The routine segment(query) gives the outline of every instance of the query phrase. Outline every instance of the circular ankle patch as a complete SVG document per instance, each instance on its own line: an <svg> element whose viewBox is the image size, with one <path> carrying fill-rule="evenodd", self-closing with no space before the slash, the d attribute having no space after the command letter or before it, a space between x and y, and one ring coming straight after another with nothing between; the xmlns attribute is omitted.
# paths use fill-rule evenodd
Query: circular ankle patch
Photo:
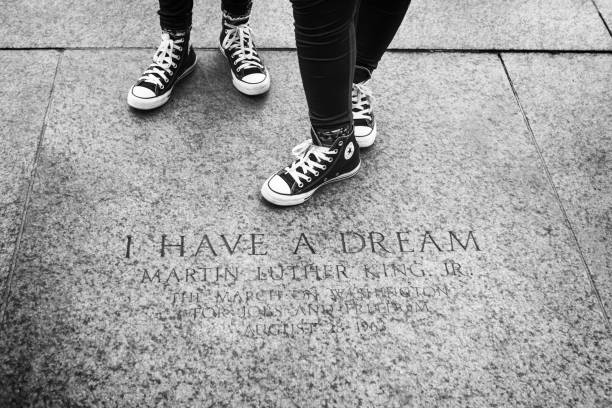
<svg viewBox="0 0 612 408"><path fill-rule="evenodd" d="M355 148L353 142L350 142L346 147L344 153L344 158L347 160L349 160L352 156L354 154Z"/></svg>

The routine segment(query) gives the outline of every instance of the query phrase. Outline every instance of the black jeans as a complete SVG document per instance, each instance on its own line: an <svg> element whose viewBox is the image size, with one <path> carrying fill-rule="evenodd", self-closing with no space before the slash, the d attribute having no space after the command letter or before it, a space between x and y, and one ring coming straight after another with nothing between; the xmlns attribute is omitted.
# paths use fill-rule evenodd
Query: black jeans
<svg viewBox="0 0 612 408"><path fill-rule="evenodd" d="M191 27L192 21L193 0L159 0L160 8L158 12L160 19L160 23L163 29L179 30ZM250 14L252 4L252 0L221 0L221 6L223 11L233 17L240 17Z"/></svg>
<svg viewBox="0 0 612 408"><path fill-rule="evenodd" d="M352 123L351 100L351 90L356 66L366 68L370 73L374 70L396 33L410 4L410 0L292 0L296 42L300 71L308 105L311 123L315 129L336 129Z"/></svg>

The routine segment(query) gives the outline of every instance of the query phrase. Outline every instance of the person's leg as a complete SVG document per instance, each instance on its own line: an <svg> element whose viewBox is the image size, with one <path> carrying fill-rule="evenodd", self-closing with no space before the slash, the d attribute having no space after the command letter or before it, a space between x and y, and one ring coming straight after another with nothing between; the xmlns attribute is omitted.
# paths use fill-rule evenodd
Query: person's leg
<svg viewBox="0 0 612 408"><path fill-rule="evenodd" d="M356 54L355 47L355 30L353 21L357 4L357 0L292 0L298 61L312 125L314 129L336 129L350 124L352 120L350 112L350 93Z"/></svg>
<svg viewBox="0 0 612 408"><path fill-rule="evenodd" d="M264 184L261 191L263 197L274 204L286 206L299 204L310 198L318 188L330 182L348 178L356 174L360 167L359 152L353 131L350 96L355 62L355 45L354 14L358 0L292 0L298 61L312 126L311 139L294 148L293 153L297 159L288 167L271 176Z"/></svg>
<svg viewBox="0 0 612 408"><path fill-rule="evenodd" d="M356 31L357 53L356 66L366 69L371 74L377 66L384 53L393 39L402 22L410 4L411 0L361 0L359 11L356 16ZM355 77L355 83L369 79L363 76L368 74L358 70L357 69Z"/></svg>
<svg viewBox="0 0 612 408"><path fill-rule="evenodd" d="M193 0L159 0L160 8L158 13L160 17L160 24L162 28L162 40L153 58L153 62L130 89L127 99L128 105L137 109L148 110L163 106L169 99L175 84L180 80L193 71L197 63L197 59L190 40L190 35Z"/></svg>
<svg viewBox="0 0 612 408"><path fill-rule="evenodd" d="M221 5L223 14L229 16L234 19L242 19L246 18L247 20L250 16L252 5L252 0L222 0Z"/></svg>
<svg viewBox="0 0 612 408"><path fill-rule="evenodd" d="M222 0L221 5L223 15L220 39L220 49L227 59L232 77L232 83L239 91L247 95L258 95L267 92L270 86L270 77L262 59L257 52L253 38L253 31L249 25L249 21L252 4L252 0Z"/></svg>
<svg viewBox="0 0 612 408"><path fill-rule="evenodd" d="M168 30L183 31L188 29L192 24L192 18L193 0L159 0L159 9L158 13L160 17L160 24L163 30Z"/></svg>
<svg viewBox="0 0 612 408"><path fill-rule="evenodd" d="M352 95L352 107L356 138L361 148L373 145L377 135L377 128L372 107L372 93L367 84L378 64L382 56L391 42L403 20L411 0L361 0L360 7L355 19L356 24L357 54Z"/></svg>

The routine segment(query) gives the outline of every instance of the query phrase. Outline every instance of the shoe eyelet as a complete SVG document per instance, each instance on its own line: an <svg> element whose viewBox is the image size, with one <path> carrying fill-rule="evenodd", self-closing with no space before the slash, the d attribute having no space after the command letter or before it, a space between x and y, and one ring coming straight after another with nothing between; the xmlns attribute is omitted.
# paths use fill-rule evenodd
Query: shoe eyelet
<svg viewBox="0 0 612 408"><path fill-rule="evenodd" d="M177 62L178 61L182 58L181 57L180 55L176 57Z"/></svg>
<svg viewBox="0 0 612 408"><path fill-rule="evenodd" d="M340 141L339 144L339 146L343 146L343 141Z"/></svg>
<svg viewBox="0 0 612 408"><path fill-rule="evenodd" d="M320 175L319 174L318 170L317 172L314 172L315 177L316 176Z"/></svg>
<svg viewBox="0 0 612 408"><path fill-rule="evenodd" d="M298 184L298 187L301 188L303 187L303 184Z"/></svg>
<svg viewBox="0 0 612 408"><path fill-rule="evenodd" d="M309 176L306 180L309 182L313 181L312 180Z"/></svg>
<svg viewBox="0 0 612 408"><path fill-rule="evenodd" d="M172 67L175 68L177 67L177 64L176 63L172 63Z"/></svg>
<svg viewBox="0 0 612 408"><path fill-rule="evenodd" d="M164 79L164 82L167 83L170 81L168 79Z"/></svg>
<svg viewBox="0 0 612 408"><path fill-rule="evenodd" d="M325 165L323 165L322 168L324 170L328 167Z"/></svg>
<svg viewBox="0 0 612 408"><path fill-rule="evenodd" d="M164 89L164 85L162 85L164 84L160 85L160 89Z"/></svg>

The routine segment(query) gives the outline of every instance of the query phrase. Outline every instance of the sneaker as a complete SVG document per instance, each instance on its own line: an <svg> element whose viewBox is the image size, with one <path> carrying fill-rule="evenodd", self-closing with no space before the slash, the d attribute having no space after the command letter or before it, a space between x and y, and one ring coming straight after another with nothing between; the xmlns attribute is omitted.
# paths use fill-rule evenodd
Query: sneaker
<svg viewBox="0 0 612 408"><path fill-rule="evenodd" d="M296 159L291 165L271 176L262 186L261 193L264 198L271 203L281 206L288 206L300 204L306 201L321 187L329 183L346 179L351 177L359 171L360 165L359 151L353 130L348 126L342 129L334 131L320 132L311 131L312 138L296 146L292 152Z"/></svg>
<svg viewBox="0 0 612 408"><path fill-rule="evenodd" d="M264 65L263 61L259 56L253 41L253 32L248 23L248 17L236 19L232 19L228 16L224 16L222 29L220 37L220 49L227 59L231 72L233 84L237 90L246 95L259 95L268 91L270 87L270 79L268 71Z"/></svg>
<svg viewBox="0 0 612 408"><path fill-rule="evenodd" d="M359 83L354 83L352 87L352 109L355 133L355 137L360 148L370 147L375 141L377 134L376 122L373 114L372 105L373 98L371 90L366 84L370 81L366 81Z"/></svg>
<svg viewBox="0 0 612 408"><path fill-rule="evenodd" d="M163 31L161 36L162 42L153 57L153 62L131 88L128 94L127 101L128 105L137 109L148 110L163 106L169 99L175 84L194 70L197 62L197 58L190 42L190 31L186 30L181 32Z"/></svg>

